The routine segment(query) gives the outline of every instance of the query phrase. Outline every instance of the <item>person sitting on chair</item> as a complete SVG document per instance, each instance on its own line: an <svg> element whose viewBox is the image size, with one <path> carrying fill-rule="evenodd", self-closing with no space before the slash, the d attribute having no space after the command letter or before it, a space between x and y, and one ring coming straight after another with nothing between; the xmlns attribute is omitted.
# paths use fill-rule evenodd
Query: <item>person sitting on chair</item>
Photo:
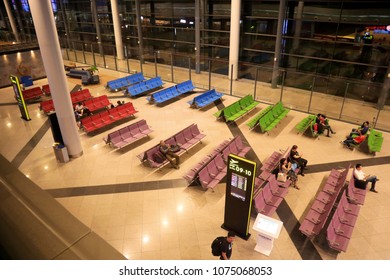
<svg viewBox="0 0 390 280"><path fill-rule="evenodd" d="M355 137L347 136L347 137L343 142L342 140L341 144L345 145L349 148L354 148L350 146L353 145L355 146L360 144L365 140L366 136L367 135L360 135Z"/></svg>
<svg viewBox="0 0 390 280"><path fill-rule="evenodd" d="M362 169L362 164L358 163L359 164L356 164L353 174L354 178L360 181L371 182L371 186L370 191L377 193L379 192L375 189L375 185L376 183L379 179L374 175L366 175Z"/></svg>
<svg viewBox="0 0 390 280"><path fill-rule="evenodd" d="M330 137L329 133L335 134L336 132L332 130L331 126L329 125L329 121L325 115L323 114L317 114L316 121L316 122L318 126L318 133L323 133L325 129L326 131L327 129L327 137Z"/></svg>
<svg viewBox="0 0 390 280"><path fill-rule="evenodd" d="M297 145L293 145L291 149L289 158L290 158L291 163L297 163L300 169L298 174L299 174L302 176L304 176L304 168L305 170L308 162L306 159L302 158L302 154L301 156L298 151L297 152L298 147Z"/></svg>
<svg viewBox="0 0 390 280"><path fill-rule="evenodd" d="M180 159L178 155L171 151L170 146L166 144L162 139L160 142L159 151L167 158L170 163L174 168L178 169L180 168L179 163L180 163Z"/></svg>
<svg viewBox="0 0 390 280"><path fill-rule="evenodd" d="M369 122L367 121L365 121L360 127L356 129L357 128L352 129L352 130L349 136L353 138L354 137L364 135L366 135L369 129Z"/></svg>

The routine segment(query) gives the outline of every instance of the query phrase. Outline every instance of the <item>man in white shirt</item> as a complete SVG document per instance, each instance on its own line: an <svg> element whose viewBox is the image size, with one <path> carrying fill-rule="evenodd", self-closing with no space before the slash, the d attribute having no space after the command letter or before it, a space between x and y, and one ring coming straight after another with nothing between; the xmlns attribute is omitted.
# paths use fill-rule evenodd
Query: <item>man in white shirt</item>
<svg viewBox="0 0 390 280"><path fill-rule="evenodd" d="M371 182L371 186L370 191L377 193L379 192L375 189L375 185L376 183L379 179L374 175L366 175L362 169L362 165L358 163L359 164L356 164L354 171L354 176L356 179L368 182Z"/></svg>

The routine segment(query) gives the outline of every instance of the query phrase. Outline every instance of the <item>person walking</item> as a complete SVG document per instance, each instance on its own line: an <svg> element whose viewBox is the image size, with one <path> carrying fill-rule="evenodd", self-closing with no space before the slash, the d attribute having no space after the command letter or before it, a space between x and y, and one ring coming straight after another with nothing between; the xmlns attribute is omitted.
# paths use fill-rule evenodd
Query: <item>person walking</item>
<svg viewBox="0 0 390 280"><path fill-rule="evenodd" d="M236 235L234 231L229 231L227 237L222 241L221 246L221 253L220 260L228 260L231 258L232 252L233 241L234 241Z"/></svg>

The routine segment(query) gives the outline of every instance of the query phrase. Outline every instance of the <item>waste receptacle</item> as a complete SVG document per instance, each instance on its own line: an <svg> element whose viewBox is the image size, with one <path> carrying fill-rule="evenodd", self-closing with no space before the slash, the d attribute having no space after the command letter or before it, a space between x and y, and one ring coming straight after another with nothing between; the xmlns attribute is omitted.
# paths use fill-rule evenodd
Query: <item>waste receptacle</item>
<svg viewBox="0 0 390 280"><path fill-rule="evenodd" d="M57 160L62 163L65 163L69 161L69 157L67 149L64 145L58 144L54 144L53 147L54 152Z"/></svg>

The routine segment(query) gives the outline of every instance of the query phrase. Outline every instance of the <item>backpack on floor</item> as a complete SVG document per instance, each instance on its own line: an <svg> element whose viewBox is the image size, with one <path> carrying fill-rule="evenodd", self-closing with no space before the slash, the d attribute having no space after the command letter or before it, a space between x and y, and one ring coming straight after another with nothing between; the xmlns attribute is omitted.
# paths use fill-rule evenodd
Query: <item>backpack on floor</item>
<svg viewBox="0 0 390 280"><path fill-rule="evenodd" d="M211 246L213 256L220 256L221 254L221 245L223 241L225 238L224 236L220 236L220 237L215 238L212 243Z"/></svg>

